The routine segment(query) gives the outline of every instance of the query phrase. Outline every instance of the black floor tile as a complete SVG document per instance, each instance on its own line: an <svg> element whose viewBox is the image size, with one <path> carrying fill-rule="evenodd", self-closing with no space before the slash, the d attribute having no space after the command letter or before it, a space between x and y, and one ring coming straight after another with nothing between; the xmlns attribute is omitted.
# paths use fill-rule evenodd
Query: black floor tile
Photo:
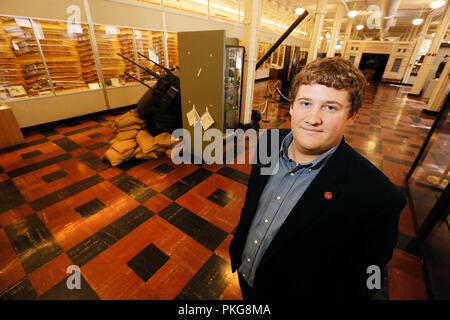
<svg viewBox="0 0 450 320"><path fill-rule="evenodd" d="M68 256L74 264L80 267L92 259L105 250L115 242L110 243L107 238L105 239L104 235L100 232L98 232L93 235L87 238L66 252Z"/></svg>
<svg viewBox="0 0 450 320"><path fill-rule="evenodd" d="M35 150L35 151L28 152L20 155L24 159L28 159L34 157L38 155L40 155L43 153L39 150Z"/></svg>
<svg viewBox="0 0 450 320"><path fill-rule="evenodd" d="M60 155L47 159L16 169L7 172L8 176L12 178L29 173L36 170L52 165L57 163L71 158L71 154L65 153Z"/></svg>
<svg viewBox="0 0 450 320"><path fill-rule="evenodd" d="M94 150L107 146L109 146L109 143L104 141L102 142L100 142L86 146L86 149L91 150L91 151Z"/></svg>
<svg viewBox="0 0 450 320"><path fill-rule="evenodd" d="M214 173L204 168L200 168L188 175L182 178L181 181L190 186L193 187L197 185L204 180L213 174Z"/></svg>
<svg viewBox="0 0 450 320"><path fill-rule="evenodd" d="M228 233L219 228L192 212L182 207L176 203L172 203L160 212L158 215L176 227L201 244L213 252L223 241L227 237Z"/></svg>
<svg viewBox="0 0 450 320"><path fill-rule="evenodd" d="M64 133L65 136L69 136L88 131L98 128L102 127L102 125L98 124L90 126L89 126L75 130L68 132Z"/></svg>
<svg viewBox="0 0 450 320"><path fill-rule="evenodd" d="M104 134L100 132L98 132L91 134L87 135L88 137L93 139L104 135Z"/></svg>
<svg viewBox="0 0 450 320"><path fill-rule="evenodd" d="M105 204L104 204L98 199L96 198L74 209L77 213L81 216L85 218L90 216L106 208Z"/></svg>
<svg viewBox="0 0 450 320"><path fill-rule="evenodd" d="M7 180L0 183L0 213L17 207L21 205L26 203L26 201L15 185L12 180Z"/></svg>
<svg viewBox="0 0 450 320"><path fill-rule="evenodd" d="M215 254L212 254L208 260L180 292L175 299L178 300L217 300L221 295L230 281L227 268L228 269L229 267L227 262Z"/></svg>
<svg viewBox="0 0 450 320"><path fill-rule="evenodd" d="M97 175L94 175L90 177L82 180L42 197L30 202L30 204L35 211L39 211L68 198L89 188L105 180L103 178Z"/></svg>
<svg viewBox="0 0 450 320"><path fill-rule="evenodd" d="M0 300L33 300L37 298L37 294L34 289L31 283L27 277L24 278L8 288L2 292L0 292Z"/></svg>
<svg viewBox="0 0 450 320"><path fill-rule="evenodd" d="M215 190L211 195L207 197L207 199L223 207L224 207L233 199L233 195L219 188L220 189Z"/></svg>
<svg viewBox="0 0 450 320"><path fill-rule="evenodd" d="M227 166L224 166L216 172L216 173L233 180L245 185L247 185L249 177L249 175L237 170Z"/></svg>
<svg viewBox="0 0 450 320"><path fill-rule="evenodd" d="M58 134L60 133L56 130L52 128L48 128L50 129L45 129L38 132L40 133L46 137L48 137L53 136Z"/></svg>
<svg viewBox="0 0 450 320"><path fill-rule="evenodd" d="M97 172L99 172L107 169L111 167L111 165L107 162L102 161L98 156L91 152L88 152L77 157L79 160L93 170Z"/></svg>
<svg viewBox="0 0 450 320"><path fill-rule="evenodd" d="M39 139L13 146L1 149L0 150L0 155L3 154L10 152L15 151L26 148L32 146L38 145L49 141L49 139L45 138L41 138L43 139Z"/></svg>
<svg viewBox="0 0 450 320"><path fill-rule="evenodd" d="M99 296L96 293L82 275L80 275L80 289L75 288L71 289L68 288L67 281L70 276L64 279L59 283L44 293L37 299L42 300L100 300Z"/></svg>
<svg viewBox="0 0 450 320"><path fill-rule="evenodd" d="M124 172L110 179L110 182L136 200L142 203L146 201L156 194L158 193L140 181Z"/></svg>
<svg viewBox="0 0 450 320"><path fill-rule="evenodd" d="M162 164L157 167L153 169L152 170L152 171L161 175L165 175L175 169L175 168L169 165L165 164Z"/></svg>
<svg viewBox="0 0 450 320"><path fill-rule="evenodd" d="M69 152L77 149L82 147L68 138L59 138L61 139L56 139L52 141L57 145L63 150L67 152Z"/></svg>
<svg viewBox="0 0 450 320"><path fill-rule="evenodd" d="M127 263L128 266L145 282L165 264L170 258L166 254L153 244L150 244Z"/></svg>
<svg viewBox="0 0 450 320"><path fill-rule="evenodd" d="M155 214L143 206L139 206L123 216L102 229L93 235L84 240L66 252L69 257L76 265L81 266L89 261L132 231Z"/></svg>
<svg viewBox="0 0 450 320"><path fill-rule="evenodd" d="M24 269L27 274L35 270L44 264L50 261L58 255L64 252L55 241L52 235L44 224L36 214L32 214L17 222L10 224L5 227L5 231L11 243L21 262Z"/></svg>
<svg viewBox="0 0 450 320"><path fill-rule="evenodd" d="M59 170L46 175L45 175L41 177L46 183L50 183L54 181L58 180L67 176L68 176L67 172L66 172L63 170Z"/></svg>
<svg viewBox="0 0 450 320"><path fill-rule="evenodd" d="M161 192L164 195L170 199L174 201L187 192L192 189L192 187L181 181L177 181L169 187Z"/></svg>
<svg viewBox="0 0 450 320"><path fill-rule="evenodd" d="M72 127L76 126L81 125L81 122L76 121L78 122L73 122L66 124L68 127Z"/></svg>
<svg viewBox="0 0 450 320"><path fill-rule="evenodd" d="M383 156L383 160L390 161L399 164L404 165L408 167L411 167L413 163L412 161L411 161L400 159L395 158L390 156L384 155Z"/></svg>
<svg viewBox="0 0 450 320"><path fill-rule="evenodd" d="M104 117L98 116L100 117L95 117L91 119L93 121L99 123L103 123L109 121L103 118Z"/></svg>
<svg viewBox="0 0 450 320"><path fill-rule="evenodd" d="M123 162L116 167L120 169L120 170L125 171L125 172L143 163L148 160L146 160L138 159L133 157L133 158Z"/></svg>

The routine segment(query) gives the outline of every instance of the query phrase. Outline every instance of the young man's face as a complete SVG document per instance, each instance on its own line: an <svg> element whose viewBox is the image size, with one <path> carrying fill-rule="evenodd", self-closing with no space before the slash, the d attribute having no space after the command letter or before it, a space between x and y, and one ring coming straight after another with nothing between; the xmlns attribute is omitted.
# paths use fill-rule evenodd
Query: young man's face
<svg viewBox="0 0 450 320"><path fill-rule="evenodd" d="M351 124L356 116L356 112L350 119L348 117L351 106L348 93L345 89L339 90L319 84L311 84L309 85L301 85L298 90L297 94L290 108L291 122L291 126L295 151L307 156L319 155L325 152L339 143L347 126Z"/></svg>

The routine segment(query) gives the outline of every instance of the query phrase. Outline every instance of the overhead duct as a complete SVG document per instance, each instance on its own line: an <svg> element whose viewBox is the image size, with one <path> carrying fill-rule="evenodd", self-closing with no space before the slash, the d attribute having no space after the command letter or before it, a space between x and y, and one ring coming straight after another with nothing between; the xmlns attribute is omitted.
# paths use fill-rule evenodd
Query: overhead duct
<svg viewBox="0 0 450 320"><path fill-rule="evenodd" d="M396 15L401 2L401 0L381 0L381 29L385 32L387 32L391 26L395 25L395 17Z"/></svg>

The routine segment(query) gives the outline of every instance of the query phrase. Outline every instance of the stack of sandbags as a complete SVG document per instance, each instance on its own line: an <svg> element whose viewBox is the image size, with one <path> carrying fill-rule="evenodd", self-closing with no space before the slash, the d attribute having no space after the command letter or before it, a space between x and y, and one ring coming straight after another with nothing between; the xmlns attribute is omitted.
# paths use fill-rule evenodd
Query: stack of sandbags
<svg viewBox="0 0 450 320"><path fill-rule="evenodd" d="M117 135L110 142L111 147L105 152L104 158L108 159L113 167L133 157L141 159L155 159L164 154L171 158L171 152L173 148L179 141L171 141L171 134L165 132L153 137L146 131L143 120L139 118L136 110L131 110L131 111L114 120L113 128Z"/></svg>

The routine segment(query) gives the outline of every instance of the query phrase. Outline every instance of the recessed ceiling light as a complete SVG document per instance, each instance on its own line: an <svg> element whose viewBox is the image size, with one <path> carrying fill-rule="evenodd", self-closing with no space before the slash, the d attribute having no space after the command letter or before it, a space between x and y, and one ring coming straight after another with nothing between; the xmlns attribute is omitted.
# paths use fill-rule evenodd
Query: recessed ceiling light
<svg viewBox="0 0 450 320"><path fill-rule="evenodd" d="M364 27L364 25L357 25L356 28L358 30L362 30Z"/></svg>
<svg viewBox="0 0 450 320"><path fill-rule="evenodd" d="M352 10L348 12L348 17L352 18L358 15L358 11L354 10Z"/></svg>
<svg viewBox="0 0 450 320"><path fill-rule="evenodd" d="M296 12L296 14L300 15L304 13L305 9L303 8L297 8L295 12Z"/></svg>
<svg viewBox="0 0 450 320"><path fill-rule="evenodd" d="M419 18L415 19L411 22L415 25L420 25L423 21L423 19Z"/></svg>
<svg viewBox="0 0 450 320"><path fill-rule="evenodd" d="M331 36L330 35L330 34L327 33L325 36L328 40Z"/></svg>
<svg viewBox="0 0 450 320"><path fill-rule="evenodd" d="M445 3L447 1L441 0L436 0L438 1L433 1L430 3L430 7L434 9L436 9L442 7Z"/></svg>

